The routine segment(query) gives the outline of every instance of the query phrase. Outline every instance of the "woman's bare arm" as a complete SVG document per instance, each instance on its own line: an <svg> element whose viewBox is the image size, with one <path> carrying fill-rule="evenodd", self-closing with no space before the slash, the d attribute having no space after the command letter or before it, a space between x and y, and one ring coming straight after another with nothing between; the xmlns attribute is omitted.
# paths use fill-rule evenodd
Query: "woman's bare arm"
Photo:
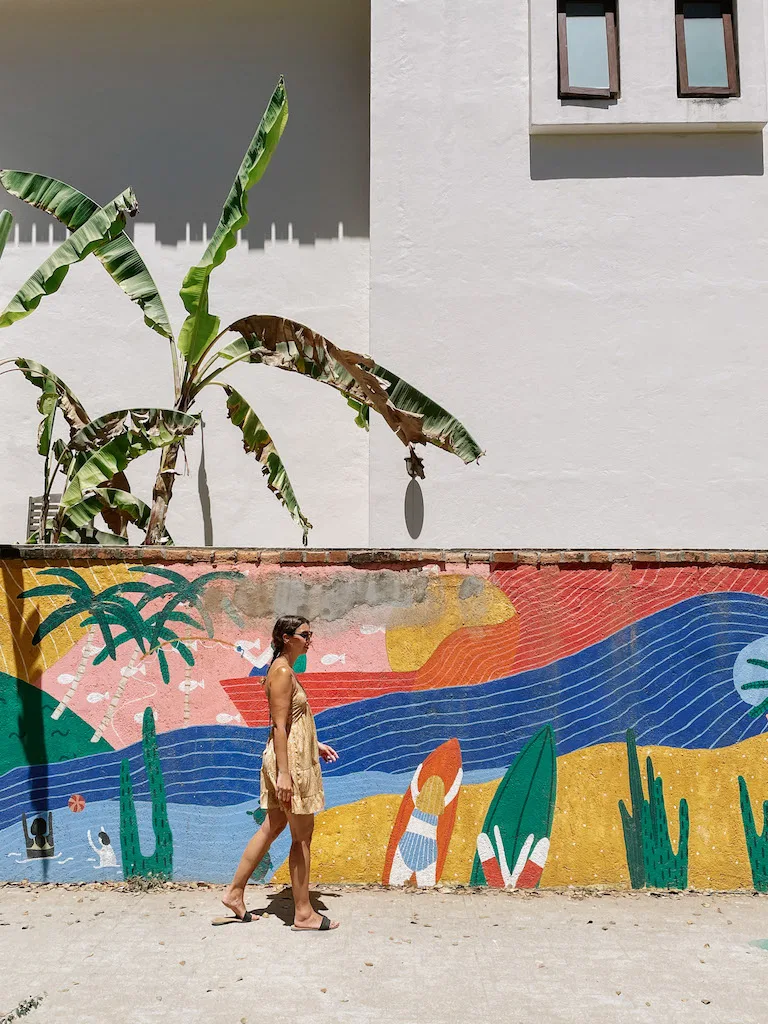
<svg viewBox="0 0 768 1024"><path fill-rule="evenodd" d="M293 684L293 675L286 665L277 665L270 669L266 682L267 693L273 725L273 738L277 768L277 797L282 803L290 804L292 793L292 782L289 771L287 740L290 727L291 707Z"/></svg>

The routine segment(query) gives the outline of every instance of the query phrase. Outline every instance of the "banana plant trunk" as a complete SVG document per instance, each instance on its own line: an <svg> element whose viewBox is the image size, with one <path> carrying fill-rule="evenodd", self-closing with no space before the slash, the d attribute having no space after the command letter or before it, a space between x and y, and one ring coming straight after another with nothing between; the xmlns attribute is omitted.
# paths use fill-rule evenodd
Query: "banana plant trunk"
<svg viewBox="0 0 768 1024"><path fill-rule="evenodd" d="M169 445L163 451L160 465L153 489L153 500L148 528L143 545L159 545L163 536L168 508L172 496L176 473L175 468L181 446L180 441Z"/></svg>

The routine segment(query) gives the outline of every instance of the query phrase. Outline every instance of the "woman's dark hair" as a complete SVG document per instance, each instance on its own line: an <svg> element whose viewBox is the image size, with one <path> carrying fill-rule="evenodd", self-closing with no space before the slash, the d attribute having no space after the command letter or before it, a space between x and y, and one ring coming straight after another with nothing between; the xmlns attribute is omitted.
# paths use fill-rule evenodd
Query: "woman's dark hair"
<svg viewBox="0 0 768 1024"><path fill-rule="evenodd" d="M284 635L295 635L299 628L305 624L309 625L309 620L303 616L289 615L278 618L273 628L272 635L273 661L282 654L284 643Z"/></svg>

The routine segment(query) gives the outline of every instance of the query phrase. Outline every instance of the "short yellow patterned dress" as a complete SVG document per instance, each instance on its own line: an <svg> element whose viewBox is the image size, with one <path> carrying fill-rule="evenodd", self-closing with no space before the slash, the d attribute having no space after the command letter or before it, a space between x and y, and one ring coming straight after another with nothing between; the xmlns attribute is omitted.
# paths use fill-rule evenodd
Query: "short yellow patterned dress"
<svg viewBox="0 0 768 1024"><path fill-rule="evenodd" d="M295 814L314 814L324 810L324 794L315 721L304 689L294 675L291 703L291 714L288 735L288 764L293 785L292 790L291 811ZM261 775L260 804L262 809L282 809L276 793L277 768L273 737L273 727L270 725L270 734L263 756Z"/></svg>

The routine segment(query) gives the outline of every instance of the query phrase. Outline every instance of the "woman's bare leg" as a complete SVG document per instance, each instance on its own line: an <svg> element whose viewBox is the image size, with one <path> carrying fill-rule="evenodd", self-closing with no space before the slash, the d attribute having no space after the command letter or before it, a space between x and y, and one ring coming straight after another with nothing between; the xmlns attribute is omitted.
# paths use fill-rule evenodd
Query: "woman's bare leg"
<svg viewBox="0 0 768 1024"><path fill-rule="evenodd" d="M232 882L222 898L222 903L234 912L238 917L242 917L246 910L244 899L244 890L256 866L265 855L271 845L284 829L287 821L285 811L276 809L268 809L266 817L260 828L248 843L242 856Z"/></svg>
<svg viewBox="0 0 768 1024"><path fill-rule="evenodd" d="M294 914L294 926L298 928L319 929L321 922L321 915L314 911L311 905L309 895L309 881L311 862L311 843L314 826L314 815L310 814L299 815L288 812L288 817L292 838L292 843L289 856L289 868L295 907ZM338 928L338 922L332 922L331 927Z"/></svg>

